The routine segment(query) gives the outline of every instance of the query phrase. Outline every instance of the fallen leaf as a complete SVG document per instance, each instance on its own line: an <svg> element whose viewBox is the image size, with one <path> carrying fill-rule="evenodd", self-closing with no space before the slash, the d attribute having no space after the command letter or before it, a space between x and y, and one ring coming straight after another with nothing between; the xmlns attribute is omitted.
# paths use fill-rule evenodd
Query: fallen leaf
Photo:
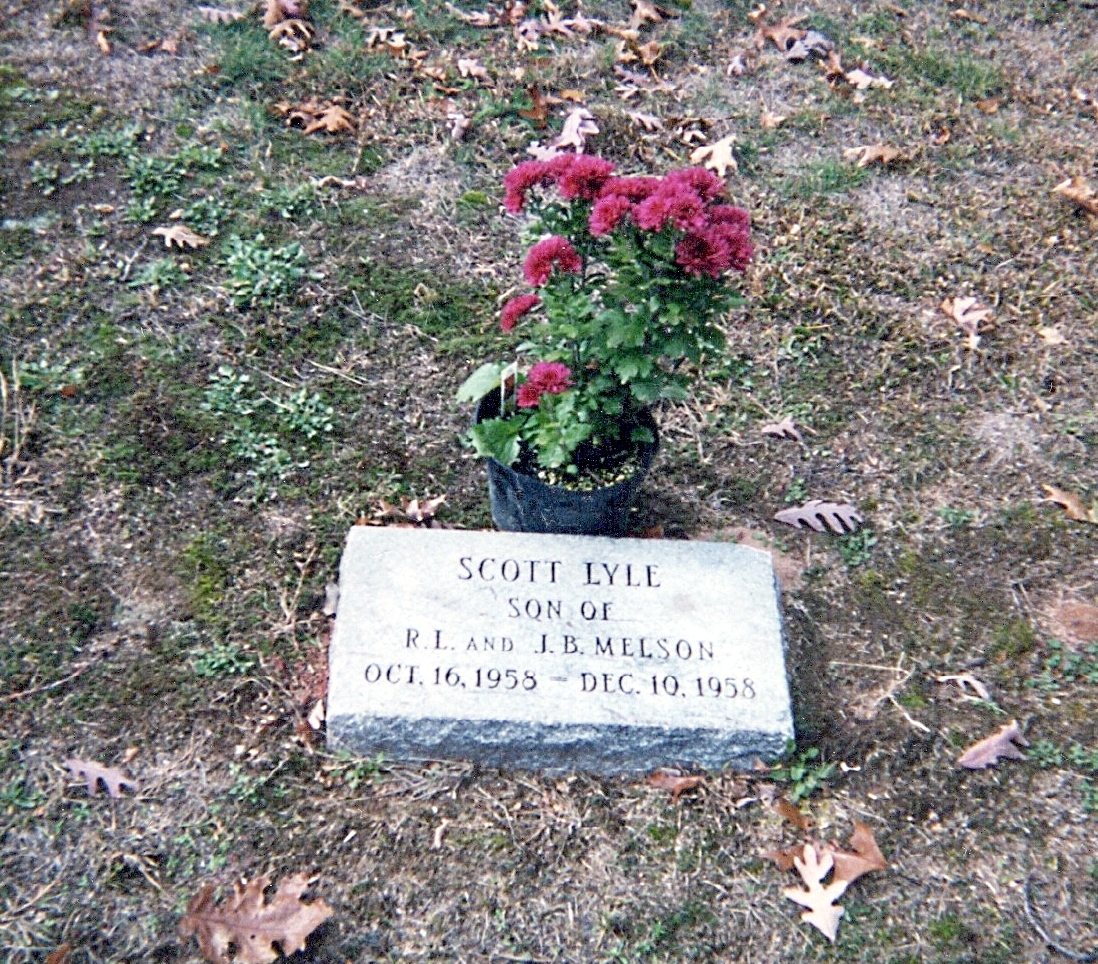
<svg viewBox="0 0 1098 964"><path fill-rule="evenodd" d="M1048 346L1058 346L1068 344L1068 340L1057 327L1051 326L1048 326L1037 329L1037 333Z"/></svg>
<svg viewBox="0 0 1098 964"><path fill-rule="evenodd" d="M72 950L71 945L66 944L60 946L48 954L43 964L69 964Z"/></svg>
<svg viewBox="0 0 1098 964"><path fill-rule="evenodd" d="M461 112L449 112L446 116L451 123L450 132L450 136L455 140L461 140L469 130L471 125L471 119Z"/></svg>
<svg viewBox="0 0 1098 964"><path fill-rule="evenodd" d="M957 761L957 765L969 769L982 769L997 764L1001 758L1022 760L1026 757L1016 744L1029 745L1023 736L1016 720L1011 720L992 735L970 746Z"/></svg>
<svg viewBox="0 0 1098 964"><path fill-rule="evenodd" d="M647 23L660 23L669 18L676 15L672 12L656 5L648 0L632 0L634 9L629 22L631 28L636 29Z"/></svg>
<svg viewBox="0 0 1098 964"><path fill-rule="evenodd" d="M690 161L696 164L701 163L704 167L713 171L720 177L725 177L730 169L733 173L738 171L738 165L732 153L732 147L735 141L735 135L729 135L711 145L704 145L695 149L690 155Z"/></svg>
<svg viewBox="0 0 1098 964"><path fill-rule="evenodd" d="M526 92L532 103L531 108L519 109L517 114L526 119L531 120L536 128L540 129L545 127L548 119L548 104L544 95L537 86L529 86Z"/></svg>
<svg viewBox="0 0 1098 964"><path fill-rule="evenodd" d="M300 53L310 47L315 36L316 32L314 27L306 21L298 19L287 19L275 24L269 31L269 38L294 53Z"/></svg>
<svg viewBox="0 0 1098 964"><path fill-rule="evenodd" d="M705 781L705 777L698 775L681 775L670 771L660 770L649 776L648 784L657 789L670 791L672 804L677 804L683 793L703 785Z"/></svg>
<svg viewBox="0 0 1098 964"><path fill-rule="evenodd" d="M803 855L803 844L795 844L783 849L765 851L759 855L765 859L768 859L775 863L781 871L787 872L795 869L795 859Z"/></svg>
<svg viewBox="0 0 1098 964"><path fill-rule="evenodd" d="M109 797L117 799L121 797L123 788L128 787L135 792L139 789L137 783L124 777L119 770L107 767L97 762L83 760L78 758L72 758L64 761L74 778L85 780L86 785L89 796L96 796L100 780L105 787Z"/></svg>
<svg viewBox="0 0 1098 964"><path fill-rule="evenodd" d="M894 82L883 75L879 76L872 75L859 68L845 73L845 80L857 90L865 90L873 88L889 89L893 86Z"/></svg>
<svg viewBox="0 0 1098 964"><path fill-rule="evenodd" d="M769 803L770 807L783 818L806 833L812 829L813 821L811 817L805 814L796 806L783 796L776 796Z"/></svg>
<svg viewBox="0 0 1098 964"><path fill-rule="evenodd" d="M288 19L300 19L303 14L302 7L294 0L266 0L264 13L262 21L264 26L269 29Z"/></svg>
<svg viewBox="0 0 1098 964"><path fill-rule="evenodd" d="M202 19L210 23L221 24L225 24L237 21L243 19L244 14L236 10L202 5L195 8Z"/></svg>
<svg viewBox="0 0 1098 964"><path fill-rule="evenodd" d="M757 27L755 40L756 46L761 48L768 39L784 54L792 44L804 38L808 31L795 26L806 18L800 16L783 18L778 24L772 25L767 23L760 15L756 20Z"/></svg>
<svg viewBox="0 0 1098 964"><path fill-rule="evenodd" d="M174 225L158 227L151 232L154 235L163 237L165 246L169 248L174 244L181 248L198 248L210 244L210 240L198 234L183 223L178 223Z"/></svg>
<svg viewBox="0 0 1098 964"><path fill-rule="evenodd" d="M987 98L974 101L974 105L982 112L988 114L992 114L997 113L1003 102L1001 98Z"/></svg>
<svg viewBox="0 0 1098 964"><path fill-rule="evenodd" d="M966 673L957 675L944 675L935 677L938 683L955 683L961 691L961 696L965 699L974 700L991 701L991 695L985 684L970 674ZM975 696L970 696L965 687L971 688Z"/></svg>
<svg viewBox="0 0 1098 964"><path fill-rule="evenodd" d="M953 11L952 16L956 19L976 23L981 25L985 25L989 23L988 18L978 14L972 13L962 8Z"/></svg>
<svg viewBox="0 0 1098 964"><path fill-rule="evenodd" d="M1059 194L1079 207L1094 215L1098 215L1098 195L1085 177L1081 176L1074 176L1062 182L1052 189L1053 193Z"/></svg>
<svg viewBox="0 0 1098 964"><path fill-rule="evenodd" d="M770 130L776 129L788 119L786 115L780 115L765 109L760 113L760 125L763 129Z"/></svg>
<svg viewBox="0 0 1098 964"><path fill-rule="evenodd" d="M641 112L628 112L627 116L639 126L649 132L653 132L663 130L665 125L661 119L654 115Z"/></svg>
<svg viewBox="0 0 1098 964"><path fill-rule="evenodd" d="M656 64L662 51L662 47L658 42L653 40L641 45L638 45L635 49L640 58L642 64L647 67L651 67Z"/></svg>
<svg viewBox="0 0 1098 964"><path fill-rule="evenodd" d="M562 150L573 148L578 153L583 153L585 146L586 138L599 134L599 128L595 122L594 115L584 107L578 107L569 113L565 120L561 133L549 146Z"/></svg>
<svg viewBox="0 0 1098 964"><path fill-rule="evenodd" d="M840 920L844 913L843 908L833 903L846 891L848 884L847 880L835 879L825 887L821 882L834 867L832 855L825 850L820 856L811 844L805 844L801 856L794 858L794 864L808 890L792 887L783 889L784 896L809 909L801 914L801 919L815 927L834 944Z"/></svg>
<svg viewBox="0 0 1098 964"><path fill-rule="evenodd" d="M333 134L343 131L354 133L355 125L353 116L342 106L335 104L330 104L320 111L311 122L304 127L303 131L306 135L320 131Z"/></svg>
<svg viewBox="0 0 1098 964"><path fill-rule="evenodd" d="M824 59L834 48L832 41L823 34L813 30L808 30L803 37L794 41L785 51L785 59L789 61L798 62L805 60L812 56Z"/></svg>
<svg viewBox="0 0 1098 964"><path fill-rule="evenodd" d="M852 506L847 503L836 503L819 500L810 500L801 506L780 511L775 515L774 519L799 528L806 526L818 532L822 532L829 528L835 533L842 534L855 531L864 520L860 513Z"/></svg>
<svg viewBox="0 0 1098 964"><path fill-rule="evenodd" d="M432 499L426 499L422 503L417 499L402 499L403 505L403 514L410 520L418 524L428 523L433 519L439 508L446 500L447 496L443 494Z"/></svg>
<svg viewBox="0 0 1098 964"><path fill-rule="evenodd" d="M978 347L980 340L980 324L993 315L993 310L979 303L975 297L965 297L963 298L947 298L940 304L940 310L957 323L967 336L966 343L969 350L974 350Z"/></svg>
<svg viewBox="0 0 1098 964"><path fill-rule="evenodd" d="M887 869L888 863L878 846L869 825L855 819L853 832L848 842L851 852L842 851L828 847L834 863L834 872L833 881L845 881L849 884L865 874L873 871Z"/></svg>
<svg viewBox="0 0 1098 964"><path fill-rule="evenodd" d="M482 65L474 58L458 58L457 65L461 77L466 78L470 78L490 83L491 79L486 68Z"/></svg>
<svg viewBox="0 0 1098 964"><path fill-rule="evenodd" d="M1092 504L1088 509L1077 494L1046 484L1042 484L1042 489L1049 495L1047 500L1064 508L1067 516L1070 520L1098 524L1098 505Z"/></svg>
<svg viewBox="0 0 1098 964"><path fill-rule="evenodd" d="M856 166L861 169L873 163L878 163L885 166L903 157L903 153L900 149L883 144L864 145L843 150L843 157L848 160L856 160Z"/></svg>
<svg viewBox="0 0 1098 964"><path fill-rule="evenodd" d="M302 873L284 879L269 902L265 903L264 892L270 882L270 877L260 876L244 884L234 883L234 894L221 906L216 905L214 885L205 884L191 901L179 925L179 934L185 940L195 935L205 959L216 964L268 964L283 955L288 957L303 949L308 936L334 912L322 899L306 904L299 899L308 887L308 878ZM231 960L228 954L230 945L233 949Z"/></svg>
<svg viewBox="0 0 1098 964"><path fill-rule="evenodd" d="M794 440L803 445L805 442L803 436L797 427L792 416L786 416L780 422L763 425L760 429L760 432L767 435Z"/></svg>

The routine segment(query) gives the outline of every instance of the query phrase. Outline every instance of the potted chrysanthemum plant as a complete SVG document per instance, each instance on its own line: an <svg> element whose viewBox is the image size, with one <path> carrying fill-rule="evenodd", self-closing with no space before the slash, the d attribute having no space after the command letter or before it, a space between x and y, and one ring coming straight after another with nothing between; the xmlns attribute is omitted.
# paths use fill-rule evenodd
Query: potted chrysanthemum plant
<svg viewBox="0 0 1098 964"><path fill-rule="evenodd" d="M629 504L655 451L657 429L649 410L655 402L687 398L689 381L704 356L721 350L725 341L719 322L741 300L732 279L747 267L752 254L748 212L727 202L723 180L704 168L675 169L662 176L617 176L609 161L586 155L561 154L549 160L520 163L505 177L505 210L526 219L530 245L522 270L531 290L511 297L502 308L501 329L514 340L513 358L480 366L459 390L458 399L479 402L470 438L477 453L488 459L493 516L500 528L530 531L620 533L625 526ZM610 517L586 519L600 502L608 505Z"/></svg>

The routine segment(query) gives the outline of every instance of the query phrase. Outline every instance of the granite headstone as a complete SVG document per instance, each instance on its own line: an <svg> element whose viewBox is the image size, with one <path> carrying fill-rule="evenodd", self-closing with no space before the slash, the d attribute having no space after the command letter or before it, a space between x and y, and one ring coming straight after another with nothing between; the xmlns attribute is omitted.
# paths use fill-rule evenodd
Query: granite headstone
<svg viewBox="0 0 1098 964"><path fill-rule="evenodd" d="M402 760L459 758L499 767L621 773L674 765L718 769L776 757L794 735L779 600L770 555L737 544L358 526L351 529L341 563L339 603L329 657L328 738L331 747Z"/></svg>

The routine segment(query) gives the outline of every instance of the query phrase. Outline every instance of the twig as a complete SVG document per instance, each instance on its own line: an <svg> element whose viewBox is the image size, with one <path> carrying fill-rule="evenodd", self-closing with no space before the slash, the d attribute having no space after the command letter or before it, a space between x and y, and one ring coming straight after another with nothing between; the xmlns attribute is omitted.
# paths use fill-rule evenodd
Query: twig
<svg viewBox="0 0 1098 964"><path fill-rule="evenodd" d="M347 374L329 366L324 365L306 358L306 364L310 365L317 369L341 378L359 386L368 387L370 383Z"/></svg>
<svg viewBox="0 0 1098 964"><path fill-rule="evenodd" d="M1024 907L1027 919L1030 924L1047 946L1066 957L1081 964L1091 964L1098 961L1098 950L1087 953L1081 953L1070 950L1055 940L1051 936L1045 929L1037 911L1031 900L1031 884L1036 875L1036 871L1032 871L1027 877L1023 889Z"/></svg>
<svg viewBox="0 0 1098 964"><path fill-rule="evenodd" d="M86 662L78 667L75 671L62 679L32 687L18 692L0 695L0 703L12 701L62 686L83 674L94 663Z"/></svg>

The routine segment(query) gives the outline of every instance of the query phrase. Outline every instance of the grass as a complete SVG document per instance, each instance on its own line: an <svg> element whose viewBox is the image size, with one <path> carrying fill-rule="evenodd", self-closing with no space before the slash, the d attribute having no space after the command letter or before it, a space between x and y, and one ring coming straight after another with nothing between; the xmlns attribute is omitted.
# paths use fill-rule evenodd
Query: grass
<svg viewBox="0 0 1098 964"><path fill-rule="evenodd" d="M297 60L257 22L205 23L188 7L112 4L116 56L104 59L78 18L28 22L0 42L0 390L0 703L5 723L0 801L0 943L15 964L70 946L72 963L199 959L175 937L178 918L202 882L305 871L338 914L301 955L312 962L490 957L527 960L952 962L1032 959L1046 952L1020 904L1021 885L1035 868L1049 879L1040 912L1064 946L1085 953L1096 937L1085 907L1097 886L1089 833L1097 814L1095 640L1069 634L1064 603L1094 604L1098 530L1043 499L1042 482L1092 497L1098 452L1092 222L1049 191L1069 174L1090 175L1096 142L1092 110L1069 93L1093 65L1094 30L1054 1L998 4L981 25L936 5L902 3L907 12L817 3L808 22L840 45L844 64L889 75L894 88L857 93L752 42L751 4L668 3L677 16L639 29L661 47L654 74L618 60L618 36L550 35L523 52L509 26L474 27L441 3L311 5L317 45ZM780 772L714 775L676 805L639 779L501 772L457 762L416 763L330 755L307 719L322 692L329 624L322 610L347 528L399 499L447 494L440 521L476 529L489 525L482 471L459 441L469 419L452 394L477 363L510 350L498 332L498 306L519 285L519 227L499 213L502 174L560 129L578 89L602 130L589 144L628 172L661 171L688 161L684 129L738 137L730 193L752 211L758 251L723 357L709 359L695 396L658 411L663 449L641 505L641 523L678 538L728 539L749 528L805 569L802 585L783 594L799 745ZM892 866L854 885L834 948L804 925L780 891L794 881L759 855L801 838L757 797L770 789L796 799L826 840L868 821ZM771 516L810 497L851 501L868 525L845 537L785 530ZM1030 739L1029 758L971 774L954 767L961 750L1014 717ZM74 754L122 769L140 789L117 800L89 796L62 764ZM313 98L347 105L355 130L305 135L274 107ZM995 309L975 352L937 306L968 294ZM873 142L901 146L905 162L858 169L842 151ZM167 248L152 229L182 222L211 242L197 249ZM992 700L967 700L938 678L968 672L990 688ZM413 56L366 44L375 27L402 30ZM787 414L803 429L806 445L757 432ZM582 11L623 27L630 5L600 1ZM139 53L139 41L181 36L180 54ZM551 99L545 126L528 115L536 90ZM489 80L460 77L458 57L476 58ZM450 137L451 111L473 120L460 142ZM789 119L773 130L759 126L760 105ZM735 52L748 51L746 77L726 72ZM634 91L616 66L651 77ZM639 126L635 111L662 118L662 130Z"/></svg>

